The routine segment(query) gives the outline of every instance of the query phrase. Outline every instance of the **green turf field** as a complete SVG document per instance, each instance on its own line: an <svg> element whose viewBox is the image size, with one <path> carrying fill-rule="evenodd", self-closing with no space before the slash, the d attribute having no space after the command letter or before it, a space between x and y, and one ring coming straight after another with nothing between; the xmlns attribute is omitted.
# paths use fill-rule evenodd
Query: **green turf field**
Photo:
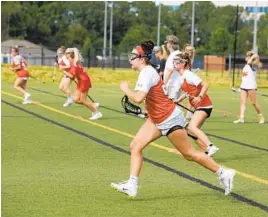
<svg viewBox="0 0 268 217"><path fill-rule="evenodd" d="M87 109L79 105L73 105L67 108L62 107L65 99L57 87L58 83L50 83L46 84L30 82L32 99L41 103L41 105L22 105L21 100L7 94L19 95L12 87L12 83L2 82L2 216L7 217L49 217L89 217L103 216L116 217L141 216L148 217L152 216L211 217L253 217L268 216L268 147L267 143L268 123L259 126L257 116L251 105L247 107L245 124L236 125L231 122L236 119L239 112L239 94L231 92L227 87L211 87L209 92L215 107L212 116L204 126L204 131L211 135L211 140L221 149L213 158L224 166L233 168L238 171L234 182L234 192L226 197L220 189L218 181L215 175L196 164L185 160L178 154L170 152L164 148L173 148L166 138L162 138L156 141L157 145L150 145L144 152L145 162L140 178L140 188L137 196L134 201L110 188L110 183L125 180L129 175L129 160L128 149L131 138L137 131L144 120L123 114L120 102L123 95L120 91L118 85L95 85L90 94L93 98L101 103L101 111L105 117L94 122L74 118L79 115L86 119L91 115ZM259 96L258 100L267 119L268 119L268 98ZM267 93L267 89L260 89L261 92Z"/></svg>

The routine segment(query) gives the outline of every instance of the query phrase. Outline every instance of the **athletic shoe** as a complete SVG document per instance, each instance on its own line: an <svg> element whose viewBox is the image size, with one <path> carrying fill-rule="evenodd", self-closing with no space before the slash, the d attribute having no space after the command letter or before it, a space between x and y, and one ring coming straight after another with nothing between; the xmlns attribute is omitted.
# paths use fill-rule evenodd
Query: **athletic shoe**
<svg viewBox="0 0 268 217"><path fill-rule="evenodd" d="M214 145L212 145L208 147L207 151L207 155L210 156L214 155L218 150L219 152L219 148L218 148Z"/></svg>
<svg viewBox="0 0 268 217"><path fill-rule="evenodd" d="M111 183L111 187L117 190L118 191L123 193L129 196L130 197L134 198L137 194L138 186L134 184L129 183L128 181L125 181L117 184L115 183Z"/></svg>
<svg viewBox="0 0 268 217"><path fill-rule="evenodd" d="M28 93L27 92L24 96L24 101L30 100L31 95Z"/></svg>
<svg viewBox="0 0 268 217"><path fill-rule="evenodd" d="M67 107L73 104L73 100L69 98L67 100L63 105L63 107Z"/></svg>
<svg viewBox="0 0 268 217"><path fill-rule="evenodd" d="M91 118L90 116L89 120L96 120L102 117L102 113L100 112L96 112L94 113L93 111Z"/></svg>
<svg viewBox="0 0 268 217"><path fill-rule="evenodd" d="M31 104L33 102L30 100L25 100L21 103L25 105L27 104Z"/></svg>
<svg viewBox="0 0 268 217"><path fill-rule="evenodd" d="M263 115L258 115L259 119L259 124L264 124L265 123L265 119Z"/></svg>
<svg viewBox="0 0 268 217"><path fill-rule="evenodd" d="M239 123L244 123L244 119L240 119L242 118L239 119L232 122L236 124Z"/></svg>
<svg viewBox="0 0 268 217"><path fill-rule="evenodd" d="M220 183L225 189L225 195L227 195L231 193L233 185L233 181L235 174L235 170L231 169L224 169L222 173L219 176Z"/></svg>

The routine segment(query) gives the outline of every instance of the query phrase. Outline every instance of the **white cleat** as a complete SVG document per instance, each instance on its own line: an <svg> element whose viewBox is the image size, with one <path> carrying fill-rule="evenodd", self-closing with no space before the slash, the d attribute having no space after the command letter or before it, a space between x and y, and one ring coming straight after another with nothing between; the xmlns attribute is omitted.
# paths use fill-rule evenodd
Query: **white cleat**
<svg viewBox="0 0 268 217"><path fill-rule="evenodd" d="M235 174L235 170L231 169L225 169L219 177L220 181L220 183L225 189L225 195L227 195L231 193L233 186L233 181Z"/></svg>
<svg viewBox="0 0 268 217"><path fill-rule="evenodd" d="M31 95L28 93L27 92L24 96L24 101L26 101L30 100Z"/></svg>
<svg viewBox="0 0 268 217"><path fill-rule="evenodd" d="M73 104L73 100L69 100L69 98L63 105L63 107L67 107Z"/></svg>
<svg viewBox="0 0 268 217"><path fill-rule="evenodd" d="M219 151L219 148L214 145L210 146L209 146L207 150L207 155L210 156L214 155L215 153Z"/></svg>
<svg viewBox="0 0 268 217"><path fill-rule="evenodd" d="M240 123L244 123L244 119L239 119L232 122L236 124Z"/></svg>
<svg viewBox="0 0 268 217"><path fill-rule="evenodd" d="M265 123L265 119L263 115L260 115L259 118L259 124L264 124Z"/></svg>
<svg viewBox="0 0 268 217"><path fill-rule="evenodd" d="M25 100L21 103L25 105L27 104L31 104L33 102L30 100Z"/></svg>
<svg viewBox="0 0 268 217"><path fill-rule="evenodd" d="M96 120L102 117L102 113L100 112L96 112L94 113L93 111L91 118L90 116L89 120Z"/></svg>
<svg viewBox="0 0 268 217"><path fill-rule="evenodd" d="M119 183L118 184L114 183L111 183L111 187L117 190L118 191L123 193L129 196L130 197L134 198L137 194L137 192L138 186L134 184L131 184L127 181Z"/></svg>

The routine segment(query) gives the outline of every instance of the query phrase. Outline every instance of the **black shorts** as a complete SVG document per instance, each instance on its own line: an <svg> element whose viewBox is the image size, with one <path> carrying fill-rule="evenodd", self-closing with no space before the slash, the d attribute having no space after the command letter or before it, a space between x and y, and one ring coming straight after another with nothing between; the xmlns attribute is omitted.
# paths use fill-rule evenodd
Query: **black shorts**
<svg viewBox="0 0 268 217"><path fill-rule="evenodd" d="M206 112L207 116L206 118L208 119L210 116L212 112L213 108L198 108L193 112L198 111L202 111Z"/></svg>
<svg viewBox="0 0 268 217"><path fill-rule="evenodd" d="M253 90L257 91L257 89L249 89L241 88L239 89L247 92Z"/></svg>

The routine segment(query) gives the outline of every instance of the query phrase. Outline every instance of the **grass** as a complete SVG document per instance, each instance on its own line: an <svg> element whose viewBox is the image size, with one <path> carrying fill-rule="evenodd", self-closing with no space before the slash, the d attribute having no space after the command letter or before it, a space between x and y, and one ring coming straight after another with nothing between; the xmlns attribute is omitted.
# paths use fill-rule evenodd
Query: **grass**
<svg viewBox="0 0 268 217"><path fill-rule="evenodd" d="M206 182L218 187L218 181L214 175L194 163L184 160L181 156L156 147L151 144L144 152L144 157L152 161L145 162L140 178L140 189L137 197L132 200L110 188L109 183L127 179L129 174L129 155L123 152L129 150L130 137L136 133L144 121L115 111L122 111L120 100L122 96L118 86L113 84L95 84L90 94L93 98L101 103L102 107L103 118L92 123L73 118L67 115L81 116L86 119L90 116L90 112L79 104L66 108L61 107L66 98L58 91L57 83L40 84L31 80L29 86L33 99L49 107L45 108L37 105L22 105L21 100L2 93L2 216L9 217L40 216L48 217L107 216L111 217L136 216L179 216L188 217L199 216L212 217L237 216L250 217L254 216L261 217L267 216L268 208L268 173L267 162L268 152L211 137L212 141L220 148L220 152L215 155L215 160L224 166L234 168L240 172L236 175L234 193L226 198L223 193L194 182L151 163L158 163ZM209 92L215 107L212 116L204 126L204 131L211 134L227 138L267 150L267 140L268 124L261 125L257 124L257 117L252 107L248 105L245 124L236 125L232 123L239 111L239 95L230 91L228 87L216 87L212 86ZM19 96L13 89L11 83L7 81L2 81L2 91ZM264 115L268 118L268 107L267 98L258 96L258 100L261 105ZM173 148L165 137L155 142L164 147ZM249 200L262 204L265 210L251 204ZM245 174L252 175L246 179ZM262 92L268 91L262 88ZM109 147L106 143L113 145Z"/></svg>

